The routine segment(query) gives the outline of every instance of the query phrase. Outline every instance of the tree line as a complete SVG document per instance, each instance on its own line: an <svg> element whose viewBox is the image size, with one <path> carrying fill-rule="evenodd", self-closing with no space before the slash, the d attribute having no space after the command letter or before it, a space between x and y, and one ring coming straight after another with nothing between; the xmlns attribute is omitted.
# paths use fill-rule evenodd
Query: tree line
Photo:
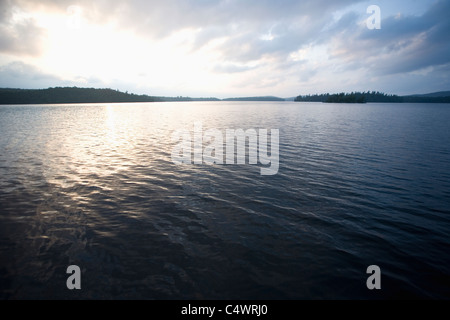
<svg viewBox="0 0 450 320"><path fill-rule="evenodd" d="M297 101L304 102L302 101L313 102L344 103L355 103L378 102L403 102L401 97L394 95L390 95L376 91L368 92L359 92L343 93L331 94L327 93L323 94L305 95L300 95L296 97L294 101Z"/></svg>
<svg viewBox="0 0 450 320"><path fill-rule="evenodd" d="M20 89L0 88L0 104L30 104L65 103L96 103L119 102L148 102L163 101L161 98L144 95L138 95L131 93L110 89L81 88L75 87L53 87L55 88L41 89Z"/></svg>
<svg viewBox="0 0 450 320"><path fill-rule="evenodd" d="M69 87L55 87L46 89L24 89L0 88L0 104L46 104L69 103L95 103L138 102L179 101L219 101L221 100L213 97L209 98L193 98L180 96L174 97L162 97L145 95L141 95L115 90L108 88L104 89ZM297 96L293 101L304 102L352 103L381 102L397 102L442 103L450 103L450 96L443 96L419 95L406 96L390 95L376 91L354 92L349 93L302 95ZM261 97L250 97L221 99L225 101L284 101L285 99L269 96L263 96ZM450 92L440 92L434 94L449 94Z"/></svg>
<svg viewBox="0 0 450 320"><path fill-rule="evenodd" d="M391 94L387 94L376 91L368 91L366 92L356 92L331 94L327 93L323 94L305 95L300 95L296 97L294 101L301 102L314 102L337 103L364 103L368 102L383 103L387 102L394 103L410 102L411 103L450 103L450 96L430 97L432 96L400 96Z"/></svg>
<svg viewBox="0 0 450 320"><path fill-rule="evenodd" d="M195 98L180 96L172 97L140 95L107 88L100 89L92 88L66 87L55 87L46 89L26 89L4 88L0 88L0 104L52 104L75 103L117 103L140 102L160 102L183 101L218 101L221 99L213 98Z"/></svg>

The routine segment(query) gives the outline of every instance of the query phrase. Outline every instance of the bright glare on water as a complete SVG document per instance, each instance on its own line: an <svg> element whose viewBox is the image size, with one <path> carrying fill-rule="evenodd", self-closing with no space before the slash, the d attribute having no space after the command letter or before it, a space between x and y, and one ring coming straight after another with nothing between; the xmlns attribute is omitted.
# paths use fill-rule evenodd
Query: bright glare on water
<svg viewBox="0 0 450 320"><path fill-rule="evenodd" d="M86 298L113 299L264 299L450 298L450 104L371 104L359 105L281 102L179 102L172 103L0 106L0 298L19 299L31 298L44 299ZM194 122L202 122L204 129L279 129L279 169L277 175L261 176L260 165L175 165L170 158L175 142L170 138L176 129L193 129ZM66 288L66 268L73 263L81 268L82 290L71 291ZM381 290L368 290L366 268L377 264L381 270Z"/></svg>

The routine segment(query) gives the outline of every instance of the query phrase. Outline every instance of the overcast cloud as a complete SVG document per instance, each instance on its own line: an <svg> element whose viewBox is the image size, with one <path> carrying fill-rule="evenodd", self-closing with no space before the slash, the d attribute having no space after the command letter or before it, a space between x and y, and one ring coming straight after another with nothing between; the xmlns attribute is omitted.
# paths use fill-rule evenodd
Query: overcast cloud
<svg viewBox="0 0 450 320"><path fill-rule="evenodd" d="M351 0L329 1L322 0L298 1L291 0L281 1L258 0L246 1L229 0L215 1L208 0L124 1L113 0L45 1L8 0L0 2L0 86L38 88L66 84L82 86L117 86L120 90L162 95L220 96L266 95L291 96L307 93L364 90L378 90L390 93L403 94L450 90L449 70L450 66L450 1L361 1ZM366 26L367 8L372 3L381 7L381 30L369 30ZM61 20L67 22L76 18L77 34L68 29L65 37L61 36ZM70 46L74 56L57 58L61 50ZM82 42L95 32L104 35L95 41ZM70 62L83 59L84 64Z"/></svg>

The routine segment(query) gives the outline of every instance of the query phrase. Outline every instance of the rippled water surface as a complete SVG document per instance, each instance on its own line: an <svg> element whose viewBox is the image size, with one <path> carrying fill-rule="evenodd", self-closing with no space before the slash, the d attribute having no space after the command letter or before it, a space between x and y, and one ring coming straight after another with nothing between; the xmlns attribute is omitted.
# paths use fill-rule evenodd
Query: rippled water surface
<svg viewBox="0 0 450 320"><path fill-rule="evenodd" d="M190 102L175 103L0 106L0 299L248 299L450 298L450 104L375 104L357 105L283 102ZM194 122L201 122L204 129L280 129L279 170L277 175L260 176L260 165L176 165L171 161L172 133L178 129L192 130ZM381 270L381 290L369 291L366 286L368 265L378 265ZM81 268L81 290L68 290L66 268L73 263Z"/></svg>

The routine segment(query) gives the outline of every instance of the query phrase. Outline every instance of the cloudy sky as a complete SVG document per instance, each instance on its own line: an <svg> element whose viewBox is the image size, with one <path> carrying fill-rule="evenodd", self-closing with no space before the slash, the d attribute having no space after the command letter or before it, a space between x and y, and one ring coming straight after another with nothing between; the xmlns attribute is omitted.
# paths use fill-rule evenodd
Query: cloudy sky
<svg viewBox="0 0 450 320"><path fill-rule="evenodd" d="M450 89L450 0L387 1L329 0L166 0L162 1L142 0L127 1L111 0L62 0L54 1L0 0L0 87L43 88L58 86L103 87L153 95L215 96L220 98L239 96L273 95L287 97L312 93L377 90L397 94L425 93ZM368 29L366 20L372 15L366 11L370 5L378 5L381 11L381 29Z"/></svg>

